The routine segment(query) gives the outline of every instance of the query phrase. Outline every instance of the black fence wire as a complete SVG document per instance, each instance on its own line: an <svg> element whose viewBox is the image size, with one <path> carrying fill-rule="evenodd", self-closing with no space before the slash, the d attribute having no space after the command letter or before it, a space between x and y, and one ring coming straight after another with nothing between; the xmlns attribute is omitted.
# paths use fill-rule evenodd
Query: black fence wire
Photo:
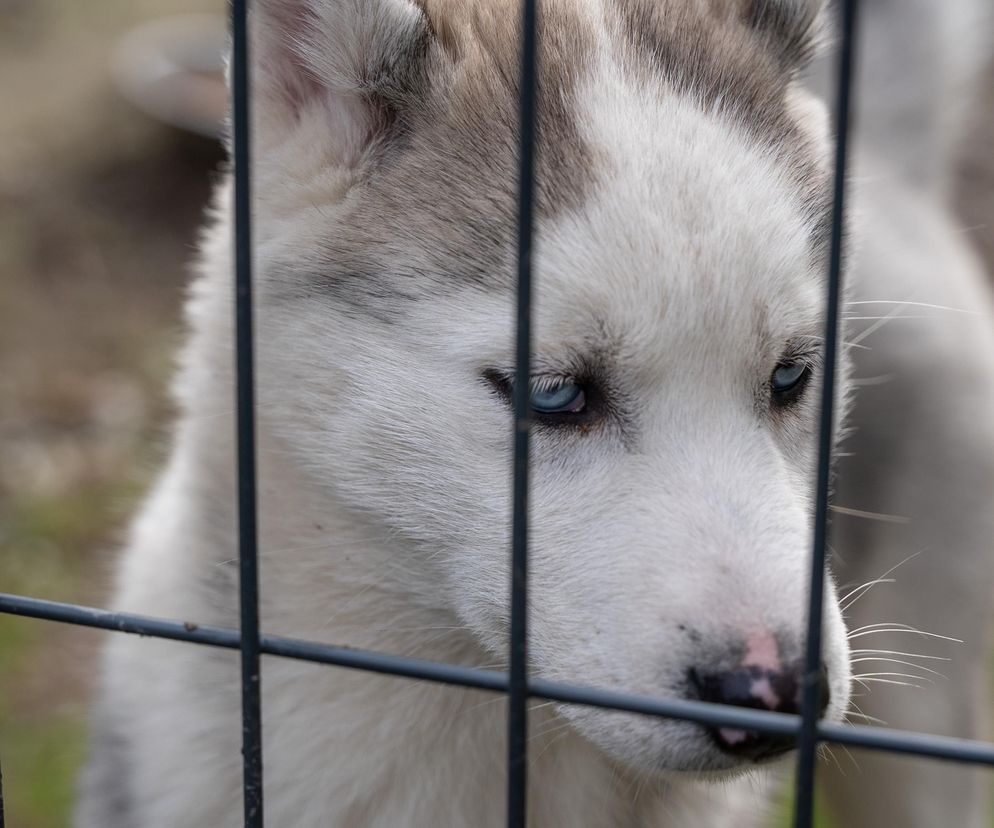
<svg viewBox="0 0 994 828"><path fill-rule="evenodd" d="M246 828L262 828L263 820L261 693L260 651L259 647L257 509L255 431L254 350L252 308L252 276L250 114L247 0L231 0L231 25L232 153L234 166L236 395L240 625L244 818Z"/></svg>
<svg viewBox="0 0 994 828"><path fill-rule="evenodd" d="M537 0L523 0L520 94L519 183L516 354L516 368L513 392L514 432L512 541L508 697L508 790L507 821L509 826L524 828L526 821L527 795L527 707L529 694L527 667L528 474L529 470L531 326L531 266L533 215L534 163L537 85Z"/></svg>
<svg viewBox="0 0 994 828"><path fill-rule="evenodd" d="M796 779L795 828L810 828L814 812L814 776L818 741L816 725L820 710L823 603L827 548L829 492L833 441L838 330L845 213L844 209L856 6L856 0L845 0L840 6L841 23L836 108L836 129L833 200L826 302L826 313L814 522L806 648L801 689L801 721Z"/></svg>
<svg viewBox="0 0 994 828"><path fill-rule="evenodd" d="M653 698L528 677L527 670L527 572L531 317L531 266L538 62L540 51L536 23L538 0L523 0L520 105L520 140L516 368L514 388L514 441L510 642L508 673L263 634L259 630L251 258L249 113L250 93L246 0L231 0L232 60L231 67L234 180L236 340L240 626L238 630L156 618L0 593L0 612L58 622L241 651L244 818L246 828L263 827L263 786L260 663L261 654L508 694L508 828L525 828L527 807L527 704L531 698L697 722L712 727L740 728L765 734L795 736L799 742L794 821L795 828L811 828L816 750L822 742L994 767L994 744L862 725L843 725L820 721L822 611L828 519L828 486L831 462L844 212L845 181L857 0L843 0L838 4L840 40L837 89L834 194L828 280L824 366L816 486L816 502L801 716L681 699ZM3 795L0 783L0 828L3 824Z"/></svg>

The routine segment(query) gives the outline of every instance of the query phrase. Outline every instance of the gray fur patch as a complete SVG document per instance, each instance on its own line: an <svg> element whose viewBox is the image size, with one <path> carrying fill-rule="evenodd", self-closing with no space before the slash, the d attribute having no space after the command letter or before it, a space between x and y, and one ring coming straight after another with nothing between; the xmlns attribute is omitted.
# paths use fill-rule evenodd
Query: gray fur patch
<svg viewBox="0 0 994 828"><path fill-rule="evenodd" d="M388 97L392 123L369 157L367 165L349 198L349 209L330 233L320 254L328 269L319 285L352 302L397 297L410 281L412 294L430 295L451 285L507 286L512 284L518 177L519 16L504 2L456 3L445 0L424 0L421 5L433 27L431 40L418 42L416 71L407 62L408 82L387 84L396 91ZM597 161L576 123L574 102L594 50L593 32L580 7L565 0L548 0L543 6L539 36L541 47L536 163L537 216L544 219L581 206L597 179ZM422 257L417 263L409 261L412 249ZM398 260L404 262L403 272L396 272Z"/></svg>

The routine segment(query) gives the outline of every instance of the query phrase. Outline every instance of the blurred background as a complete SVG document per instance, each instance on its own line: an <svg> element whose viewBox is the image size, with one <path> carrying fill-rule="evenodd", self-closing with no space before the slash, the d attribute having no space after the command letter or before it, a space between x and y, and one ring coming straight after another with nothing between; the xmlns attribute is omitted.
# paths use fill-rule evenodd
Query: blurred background
<svg viewBox="0 0 994 828"><path fill-rule="evenodd" d="M223 154L217 140L166 124L162 116L209 132L223 113L224 95L216 69L223 19L200 18L134 31L143 23L180 14L226 12L222 0L0 0L0 451L0 590L97 605L106 598L120 536L164 453L170 414L167 387L181 330L180 307L199 222ZM99 635L77 628L2 616L0 620L0 741L8 824L20 828L66 827L75 775L84 750L86 701L93 682ZM202 35L179 37L174 30L184 27Z"/></svg>
<svg viewBox="0 0 994 828"><path fill-rule="evenodd" d="M179 310L210 185L224 161L215 133L225 104L217 66L225 8L218 0L0 0L0 465L0 590L99 606L107 597L121 534L165 453L170 415L168 384L182 329ZM100 635L79 628L0 616L0 741L8 822L16 828L67 827L75 777L85 748L85 710L93 682ZM962 151L959 201L963 227L994 267L994 84L986 84L988 98Z"/></svg>

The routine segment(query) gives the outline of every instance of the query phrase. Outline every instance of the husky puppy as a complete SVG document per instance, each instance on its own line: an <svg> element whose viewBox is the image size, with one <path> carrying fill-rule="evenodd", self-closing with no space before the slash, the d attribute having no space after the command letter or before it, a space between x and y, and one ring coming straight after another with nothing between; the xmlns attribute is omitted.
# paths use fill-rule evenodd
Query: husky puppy
<svg viewBox="0 0 994 828"><path fill-rule="evenodd" d="M798 78L819 37L821 9L817 0L543 0L541 14L530 624L531 669L538 676L646 694L795 711L806 607L831 171L825 110ZM262 627L269 632L471 665L504 666L508 630L510 454L519 19L515 0L259 0L253 6L254 174L258 324ZM486 694L268 658L262 672L266 821L276 826L499 826L504 820L505 703ZM109 640L77 823L80 828L219 828L241 824L241 765L237 653L121 636ZM221 625L238 625L233 446L230 187L220 189L187 309L190 332L175 389L181 410L170 461L133 528L116 591L118 609ZM755 734L562 705L539 705L531 715L530 821L541 828L712 828L763 824L763 787L740 773L790 746ZM968 323L928 346L937 395L959 395L954 410L934 399L927 438L976 447L991 431L990 336L981 324ZM828 581L823 654L825 717L840 721L850 704L850 653L836 587ZM934 257L968 303L981 302L973 265L925 205L905 207L936 233ZM934 470L929 456L861 479L869 497L895 483L911 488ZM910 263L887 259L899 240L882 236L868 251L898 283L905 263L926 278L934 267L905 248ZM898 439L891 412L875 412L886 438ZM932 401L909 377L907 395Z"/></svg>

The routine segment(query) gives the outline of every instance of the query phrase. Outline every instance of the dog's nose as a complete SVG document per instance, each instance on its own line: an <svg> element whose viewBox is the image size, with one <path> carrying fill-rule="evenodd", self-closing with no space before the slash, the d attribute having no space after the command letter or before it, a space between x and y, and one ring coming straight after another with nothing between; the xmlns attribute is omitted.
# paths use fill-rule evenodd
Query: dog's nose
<svg viewBox="0 0 994 828"><path fill-rule="evenodd" d="M701 700L749 708L796 714L800 712L802 664L796 663L789 667L773 669L752 665L729 671L703 674L695 670L690 670L690 679ZM776 735L732 728L711 728L711 734L718 747L727 753L757 761L772 758L791 749L796 742L793 736ZM823 663L821 671L820 683L821 714L826 710L829 700L829 689L827 671Z"/></svg>

